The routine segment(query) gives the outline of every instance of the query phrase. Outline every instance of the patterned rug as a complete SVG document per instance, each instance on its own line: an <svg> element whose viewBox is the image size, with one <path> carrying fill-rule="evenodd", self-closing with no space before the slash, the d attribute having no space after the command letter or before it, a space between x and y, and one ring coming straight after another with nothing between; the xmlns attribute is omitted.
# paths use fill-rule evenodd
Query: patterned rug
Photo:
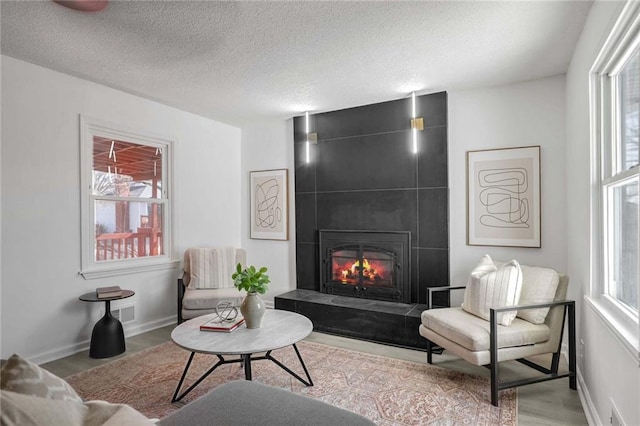
<svg viewBox="0 0 640 426"><path fill-rule="evenodd" d="M253 380L309 397L361 414L381 426L396 425L423 425L428 424L517 425L517 398L515 389L501 391L500 408L491 405L488 379L424 364L412 363L311 342L301 341L298 346L314 383L314 387L306 387L272 362L265 360L252 362ZM147 416L153 418L162 418L214 388L229 381L245 379L239 363L222 365L181 401L173 404L170 401L190 353L169 342L162 344L67 378L76 391L85 399L129 404ZM182 389L191 384L218 359L213 355L196 354ZM303 371L291 346L271 352L273 356L304 377Z"/></svg>

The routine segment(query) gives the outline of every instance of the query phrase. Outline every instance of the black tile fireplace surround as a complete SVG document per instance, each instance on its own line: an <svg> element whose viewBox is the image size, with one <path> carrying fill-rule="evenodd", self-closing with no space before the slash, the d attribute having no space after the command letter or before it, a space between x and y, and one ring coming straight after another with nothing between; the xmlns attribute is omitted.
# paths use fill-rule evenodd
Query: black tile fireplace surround
<svg viewBox="0 0 640 426"><path fill-rule="evenodd" d="M413 153L410 127L411 105L410 98L330 112L310 115L309 131L317 133L317 144L310 144L308 161L304 116L294 118L296 256L296 290L277 297L275 301L276 308L294 310L310 317L316 330L405 346L421 348L424 340L418 334L419 316L426 303L426 287L449 285L448 185L447 142L447 92L442 92L416 97L417 116L424 119L424 131L418 132L417 153ZM322 293L320 256L320 230L345 231L353 230L409 233L411 242L406 255L409 261L407 289L398 301L376 300L345 296L344 292ZM359 265L345 276L347 283L360 273ZM357 291L364 293L371 289L369 281L364 286L359 282ZM448 299L435 299L438 305L448 305Z"/></svg>

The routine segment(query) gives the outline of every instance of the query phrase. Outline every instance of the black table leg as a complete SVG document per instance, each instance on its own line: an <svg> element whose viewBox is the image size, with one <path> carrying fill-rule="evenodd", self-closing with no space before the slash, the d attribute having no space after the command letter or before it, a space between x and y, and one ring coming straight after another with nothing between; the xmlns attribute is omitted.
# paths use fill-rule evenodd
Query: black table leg
<svg viewBox="0 0 640 426"><path fill-rule="evenodd" d="M195 353L196 352L191 352L190 356L181 376L180 380L172 398L172 402L174 402L178 400L177 396L186 376L187 372L194 357Z"/></svg>
<svg viewBox="0 0 640 426"><path fill-rule="evenodd" d="M219 361L214 365L207 371L181 394L178 397L178 394L181 388L193 358L196 352L192 352L186 365L181 378L173 396L171 402L175 402L180 400L188 394L205 379L217 368L221 365L231 363L237 363L241 360L226 360L220 355L216 355Z"/></svg>
<svg viewBox="0 0 640 426"><path fill-rule="evenodd" d="M272 351L268 351L264 356L254 358L254 360L265 359L269 359L284 370L294 377L307 386L312 386L314 385L307 368L295 343L293 347L300 362L306 376L308 380L305 380L286 366L281 362L273 357L271 354Z"/></svg>
<svg viewBox="0 0 640 426"><path fill-rule="evenodd" d="M253 380L252 379L251 362L251 354L243 354L242 356L245 373L245 379L249 381Z"/></svg>
<svg viewBox="0 0 640 426"><path fill-rule="evenodd" d="M105 314L94 326L92 333L89 356L94 359L109 358L125 352L126 348L123 328L121 322L110 314L110 300L105 300Z"/></svg>
<svg viewBox="0 0 640 426"><path fill-rule="evenodd" d="M252 374L251 365L252 361L263 360L267 359L270 360L307 386L313 386L313 382L306 366L296 345L292 344L306 376L307 380L304 379L271 355L271 350L262 356L252 357L251 353L241 355L239 359L227 360L221 355L216 355L218 362L216 363L181 394L179 394L194 356L196 352L191 352L177 387L172 398L171 402L179 401L188 394L216 369L221 365L235 363L240 363L244 369L246 381L252 381Z"/></svg>

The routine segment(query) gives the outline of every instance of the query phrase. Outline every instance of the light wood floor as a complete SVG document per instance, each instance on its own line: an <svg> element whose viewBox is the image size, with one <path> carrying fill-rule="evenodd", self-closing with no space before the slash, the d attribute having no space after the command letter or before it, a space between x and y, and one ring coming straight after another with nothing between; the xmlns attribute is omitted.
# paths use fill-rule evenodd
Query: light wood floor
<svg viewBox="0 0 640 426"><path fill-rule="evenodd" d="M539 425L586 425L587 423L577 391L569 389L568 379L562 379L518 387L518 422L520 426ZM127 351L117 357L101 360L90 359L86 351L42 365L46 369L61 377L65 377L103 364L170 340L170 334L174 326L172 325L135 336L127 339ZM420 363L426 363L426 353L419 351L395 347L321 333L314 332L306 339L314 342ZM446 353L442 355L434 355L434 364L440 367L489 377L489 370L483 367L475 366ZM534 371L516 362L501 363L500 377L508 378L513 376L522 377L537 374ZM542 358L541 362L548 361ZM565 367L561 364L561 369Z"/></svg>

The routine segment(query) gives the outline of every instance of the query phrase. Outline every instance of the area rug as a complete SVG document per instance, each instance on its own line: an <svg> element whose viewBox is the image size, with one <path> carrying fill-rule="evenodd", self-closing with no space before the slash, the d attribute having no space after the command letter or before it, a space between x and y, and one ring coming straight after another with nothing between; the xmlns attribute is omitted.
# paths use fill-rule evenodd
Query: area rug
<svg viewBox="0 0 640 426"><path fill-rule="evenodd" d="M500 392L500 408L490 405L490 389L488 379L429 365L398 360L310 342L302 341L298 346L314 383L314 387L306 387L275 364L266 360L252 362L252 380L310 397L361 414L381 426L400 425L447 425L460 424L483 425L517 425L517 395L514 389ZM67 378L68 381L85 400L104 400L114 403L129 404L150 418L162 418L220 385L233 380L244 380L244 373L239 364L226 364L216 370L180 402L170 402L190 353L169 342L159 345ZM191 384L218 359L214 356L196 353L183 388ZM303 371L291 346L271 352L273 356L304 377Z"/></svg>

